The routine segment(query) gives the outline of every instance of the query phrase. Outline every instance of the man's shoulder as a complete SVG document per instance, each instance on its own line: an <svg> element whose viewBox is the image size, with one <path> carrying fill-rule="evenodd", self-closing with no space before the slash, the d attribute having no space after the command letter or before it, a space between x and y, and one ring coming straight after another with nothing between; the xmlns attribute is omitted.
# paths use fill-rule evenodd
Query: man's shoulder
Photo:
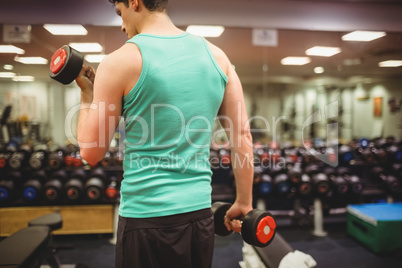
<svg viewBox="0 0 402 268"><path fill-rule="evenodd" d="M228 66L230 66L230 62L227 56L224 51L217 46L207 41L207 43L211 51L219 65L223 71L227 74Z"/></svg>

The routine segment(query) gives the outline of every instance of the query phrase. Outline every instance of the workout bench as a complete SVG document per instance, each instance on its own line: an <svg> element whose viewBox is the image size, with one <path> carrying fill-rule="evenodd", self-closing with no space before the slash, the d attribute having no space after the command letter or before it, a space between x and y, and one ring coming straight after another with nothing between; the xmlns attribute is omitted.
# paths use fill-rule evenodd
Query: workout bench
<svg viewBox="0 0 402 268"><path fill-rule="evenodd" d="M45 267L55 268L70 267L68 268L88 267L82 264L76 265L61 265L59 260L55 254L57 247L53 244L52 235L52 231L62 228L62 217L58 212L41 216L30 221L27 227L18 231L7 238L0 242L0 268L37 268L41 267L42 261L46 260L49 265Z"/></svg>

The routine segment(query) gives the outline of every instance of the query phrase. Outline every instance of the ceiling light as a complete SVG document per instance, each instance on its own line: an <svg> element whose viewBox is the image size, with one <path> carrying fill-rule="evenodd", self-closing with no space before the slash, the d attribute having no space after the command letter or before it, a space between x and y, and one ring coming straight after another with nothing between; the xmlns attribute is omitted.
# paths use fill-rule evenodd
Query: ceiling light
<svg viewBox="0 0 402 268"><path fill-rule="evenodd" d="M198 35L205 37L218 37L222 34L225 29L223 26L211 26L193 25L189 25L186 30L188 32L193 34Z"/></svg>
<svg viewBox="0 0 402 268"><path fill-rule="evenodd" d="M365 31L355 31L348 34L342 36L342 40L347 41L364 41L366 42L374 40L378 38L380 38L386 35L386 33L385 32Z"/></svg>
<svg viewBox="0 0 402 268"><path fill-rule="evenodd" d="M12 78L13 81L20 82L33 82L35 79L35 77L31 76L16 76Z"/></svg>
<svg viewBox="0 0 402 268"><path fill-rule="evenodd" d="M357 58L355 59L347 59L343 60L343 65L347 66L351 66L358 65L362 63L362 60Z"/></svg>
<svg viewBox="0 0 402 268"><path fill-rule="evenodd" d="M6 64L2 67L6 70L10 70L9 71L13 70L14 66L9 64Z"/></svg>
<svg viewBox="0 0 402 268"><path fill-rule="evenodd" d="M48 60L42 57L19 57L17 56L13 59L16 61L25 64L41 64L43 65L48 63Z"/></svg>
<svg viewBox="0 0 402 268"><path fill-rule="evenodd" d="M319 66L320 67L315 67L314 69L314 73L319 74L324 73L324 68Z"/></svg>
<svg viewBox="0 0 402 268"><path fill-rule="evenodd" d="M12 78L16 76L16 74L12 72L0 72L0 78Z"/></svg>
<svg viewBox="0 0 402 268"><path fill-rule="evenodd" d="M402 66L402 60L387 60L389 61L385 61L379 62L379 67L398 67Z"/></svg>
<svg viewBox="0 0 402 268"><path fill-rule="evenodd" d="M0 45L0 53L9 53L24 54L25 52L24 50L19 48L12 45Z"/></svg>
<svg viewBox="0 0 402 268"><path fill-rule="evenodd" d="M332 56L341 52L341 49L338 47L328 47L320 46L316 46L306 50L306 55L315 56L321 56L328 57Z"/></svg>
<svg viewBox="0 0 402 268"><path fill-rule="evenodd" d="M309 57L286 57L281 60L281 64L284 65L304 65L310 63L311 61Z"/></svg>
<svg viewBox="0 0 402 268"><path fill-rule="evenodd" d="M100 63L106 55L102 54L98 55L87 55L85 56L85 60L90 63Z"/></svg>
<svg viewBox="0 0 402 268"><path fill-rule="evenodd" d="M103 51L103 47L98 43L94 42L90 43L71 43L68 45L75 49L81 52L99 52Z"/></svg>
<svg viewBox="0 0 402 268"><path fill-rule="evenodd" d="M81 25L77 24L45 24L43 27L52 34L55 35L87 35L88 31Z"/></svg>

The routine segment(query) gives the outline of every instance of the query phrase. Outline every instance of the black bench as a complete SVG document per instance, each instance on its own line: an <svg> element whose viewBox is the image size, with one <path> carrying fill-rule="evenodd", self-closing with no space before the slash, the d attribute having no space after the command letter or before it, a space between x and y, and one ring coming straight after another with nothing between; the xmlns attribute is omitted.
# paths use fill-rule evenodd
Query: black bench
<svg viewBox="0 0 402 268"><path fill-rule="evenodd" d="M277 268L283 258L284 257L289 253L294 251L294 250L284 239L281 235L277 232L272 242L266 247L254 247L254 251L255 250L266 267L271 268Z"/></svg>
<svg viewBox="0 0 402 268"><path fill-rule="evenodd" d="M39 267L46 252L50 236L50 228L46 226L35 226L24 228L14 233L0 242L0 268L35 268Z"/></svg>

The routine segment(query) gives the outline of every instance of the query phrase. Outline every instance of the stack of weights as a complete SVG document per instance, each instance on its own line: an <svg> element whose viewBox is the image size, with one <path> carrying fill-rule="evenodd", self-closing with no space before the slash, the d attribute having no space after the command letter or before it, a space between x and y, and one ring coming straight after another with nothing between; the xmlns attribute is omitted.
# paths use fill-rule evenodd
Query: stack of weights
<svg viewBox="0 0 402 268"><path fill-rule="evenodd" d="M321 171L320 167L316 164L310 164L305 168L305 172L311 179L313 186L313 194L317 196L322 197L327 196L330 191L330 182L328 177L325 173Z"/></svg>

